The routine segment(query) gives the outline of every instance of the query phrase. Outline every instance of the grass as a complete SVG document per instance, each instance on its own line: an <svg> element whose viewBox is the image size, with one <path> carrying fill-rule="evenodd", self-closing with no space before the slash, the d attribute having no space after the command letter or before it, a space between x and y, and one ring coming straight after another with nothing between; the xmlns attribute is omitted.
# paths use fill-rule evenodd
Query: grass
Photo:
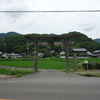
<svg viewBox="0 0 100 100"><path fill-rule="evenodd" d="M55 57L51 57L49 58L39 58L38 67L40 69L65 69L66 63L65 64L65 59ZM16 60L18 61L0 61L0 65L3 66L19 67L29 68L33 68L34 66L34 62L32 61L20 61ZM78 67L79 69L83 69L82 66L83 63L85 59L83 58L79 58L77 59ZM99 62L100 62L100 58L88 58L86 59L90 62L89 63L94 61ZM70 69L73 69L74 65L73 64L73 59L71 58L70 57L69 62Z"/></svg>
<svg viewBox="0 0 100 100"><path fill-rule="evenodd" d="M50 61L46 60L48 61L39 61L38 64L38 68L41 69L65 69L66 63L64 62ZM34 62L32 61L0 61L0 65L3 66L17 67L31 68L35 67L34 66ZM73 64L71 62L70 64L70 68L72 69L73 68Z"/></svg>
<svg viewBox="0 0 100 100"><path fill-rule="evenodd" d="M4 66L17 67L32 68L33 66L33 61L0 61L0 65Z"/></svg>
<svg viewBox="0 0 100 100"><path fill-rule="evenodd" d="M1 74L14 75L17 77L19 77L23 75L29 74L35 72L32 70L21 70L17 69L13 70L12 69L0 68L0 72Z"/></svg>
<svg viewBox="0 0 100 100"><path fill-rule="evenodd" d="M91 77L100 77L100 73L78 73L78 75L86 76Z"/></svg>
<svg viewBox="0 0 100 100"><path fill-rule="evenodd" d="M39 58L38 64L38 68L41 69L58 69L62 71L65 71L66 63L65 59L54 57L50 57L52 58ZM6 66L17 67L32 68L34 67L34 62L32 61L23 61L21 58L21 61L17 60L16 62L15 59L12 61L5 61L7 60L3 61L1 59L0 64L2 66ZM28 74L33 72L34 71L24 70L17 70L19 69L15 70L11 70L2 68L0 68L0 72L1 74L16 75L17 77ZM100 74L98 73L86 73L82 74L84 73L79 73L79 75L87 76L92 77L100 77ZM82 66L83 63L85 59L83 58L78 58L77 61L78 67L79 69L77 70L84 70ZM73 63L73 59L71 57L69 60L70 72L73 72L74 67ZM100 58L87 58L86 61L87 59L89 63L93 62L96 61L94 62L99 62L100 64Z"/></svg>

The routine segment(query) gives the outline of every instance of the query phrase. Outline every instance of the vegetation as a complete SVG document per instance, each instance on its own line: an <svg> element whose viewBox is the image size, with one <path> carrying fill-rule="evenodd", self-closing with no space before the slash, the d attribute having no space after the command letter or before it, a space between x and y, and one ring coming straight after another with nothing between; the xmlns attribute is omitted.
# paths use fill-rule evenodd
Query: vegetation
<svg viewBox="0 0 100 100"><path fill-rule="evenodd" d="M22 35L21 34L14 32L9 32L7 33L0 33L0 38L4 38L8 36L18 35Z"/></svg>
<svg viewBox="0 0 100 100"><path fill-rule="evenodd" d="M21 77L23 75L29 74L35 72L32 70L20 70L16 69L12 70L13 69L0 68L0 72L1 74L14 75L17 77Z"/></svg>
<svg viewBox="0 0 100 100"><path fill-rule="evenodd" d="M100 77L100 73L78 73L78 75L86 76L91 77Z"/></svg>
<svg viewBox="0 0 100 100"><path fill-rule="evenodd" d="M6 66L15 67L15 68L14 70L2 68L0 68L0 72L1 74L16 75L17 77L28 74L34 72L33 70L29 71L30 70L25 71L27 70L18 70L17 67L29 68L33 68L34 66L34 62L32 61L22 61L22 58L21 61L14 61L16 60L10 61L0 61L0 66L3 65L1 66ZM61 58L55 57L49 57L47 58L39 58L38 67L40 69L58 69L64 71L65 71L65 65L66 67L65 61L66 60ZM79 58L77 59L78 67L78 71L86 71L82 65L85 59L83 58ZM98 73L78 73L78 75L88 76L91 77L89 76L94 77L100 77L100 74ZM88 62L91 63L95 61L96 63L100 63L100 58L87 58ZM69 60L70 70L71 73L74 69L73 60L71 57ZM90 68L89 69L90 71Z"/></svg>
<svg viewBox="0 0 100 100"><path fill-rule="evenodd" d="M32 55L34 50L35 50L35 49L34 45L30 45L30 43L34 41L30 40L29 40L25 38L25 35L16 35L12 36L3 38L0 39L0 51L4 52L4 43L6 43L6 52L9 53L13 53L11 52L22 54L24 56L28 55L28 51L30 55ZM70 35L79 34L79 37L74 39L70 39L70 41L74 41L75 43L74 45L70 45L69 47L69 51L73 48L85 48L90 51L92 52L96 50L100 49L100 43L99 43L95 41L83 34L79 32L70 32L68 33L62 34L62 36L66 35ZM48 57L55 56L57 57L62 50L63 48L64 51L64 46L62 49L62 46L60 45L51 45L45 46L41 45L40 47L39 45L39 52L44 53L44 57ZM28 34L26 35L33 36L58 36L54 34L38 34L32 33L34 34ZM56 40L53 41L63 41L60 39ZM51 53L50 51L55 51L55 53ZM49 42L46 40L41 40L45 42L45 41ZM28 50L29 48L29 52Z"/></svg>
<svg viewBox="0 0 100 100"><path fill-rule="evenodd" d="M5 59L7 58L0 59L0 65L6 66L19 67L32 68L34 67L33 56L33 52L35 49L34 45L30 45L31 42L33 42L33 40L29 40L25 38L26 35L18 35L18 33L17 32L15 36L12 31L11 33L7 33L6 36L2 36L6 34L0 34L0 52L4 52L4 43L7 43L5 44L6 48L6 52L8 53L12 53L12 52L21 54L23 57L24 58L19 58L13 59L15 58L11 58ZM65 59L59 58L59 53L63 50L65 50L65 47L60 45L51 45L45 46L41 45L40 47L39 45L39 52L44 53L44 54L43 58L39 58L39 62L38 67L40 69L65 69ZM70 55L72 55L70 51L73 48L85 48L90 51L92 52L96 50L100 49L100 43L93 40L82 33L74 31L75 32L64 33L66 34L60 34L63 36L68 35L72 35L79 34L79 37L74 39L70 39L69 41L72 41L76 44L72 45L69 45L69 51ZM11 74L19 73L18 76L22 75L20 74L25 72L21 72L18 69L18 73L17 70L11 71L10 69L9 71L5 69L0 69L1 72L3 73L10 72L10 74ZM32 36L58 36L55 34L39 34L33 33L31 34L27 34L27 35ZM78 67L78 69L84 69L82 65L85 59L81 58L79 59L77 59ZM99 58L88 58L89 63L95 62L100 63L100 62ZM70 58L69 60L70 70L72 70L74 65L73 64L73 59ZM59 39L57 40L52 41L54 42L58 42L63 40ZM42 40L40 41L47 42L48 42L48 40ZM31 57L30 58L26 57L28 56L28 52ZM54 52L50 53L52 52L50 51L56 51ZM4 70L6 71L3 71Z"/></svg>
<svg viewBox="0 0 100 100"><path fill-rule="evenodd" d="M60 58L56 57L51 57L47 58L39 58L38 67L40 69L65 69L65 59ZM0 65L5 66L20 67L29 68L33 68L34 66L34 62L32 61L0 61ZM77 61L78 65L78 69L84 69L82 65L85 59L83 58L78 58ZM99 61L100 58L87 58L88 62L91 63L95 61L95 62L100 63L100 59ZM73 69L74 65L73 64L73 60L71 57L69 60L70 69Z"/></svg>

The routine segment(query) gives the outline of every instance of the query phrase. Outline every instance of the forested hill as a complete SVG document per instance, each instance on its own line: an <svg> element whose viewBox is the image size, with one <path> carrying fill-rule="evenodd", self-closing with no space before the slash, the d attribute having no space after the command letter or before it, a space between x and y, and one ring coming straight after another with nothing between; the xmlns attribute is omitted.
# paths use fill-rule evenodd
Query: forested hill
<svg viewBox="0 0 100 100"><path fill-rule="evenodd" d="M0 38L4 38L8 36L18 35L22 35L21 34L14 32L9 32L7 33L0 33Z"/></svg>
<svg viewBox="0 0 100 100"><path fill-rule="evenodd" d="M28 49L26 48L29 48L30 53L32 53L35 49L35 47L34 46L29 44L29 43L33 41L29 40L28 41L25 37L25 35L15 35L13 36L8 37L4 38L1 38L0 41L0 51L4 52L4 44L6 41L6 52L11 53L11 52L20 53L25 53L29 52L27 51ZM69 41L74 41L75 43L74 45L70 45L69 48L69 49L74 48L85 48L90 51L92 52L96 50L100 50L100 43L99 43L95 41L83 34L79 32L68 32L70 33L62 34L63 35L70 35L79 34L79 37L77 38L72 39ZM51 51L52 50L53 50L58 53L62 51L62 47L61 45L59 46L57 45L53 46L47 45L49 46L39 46L39 52L47 53ZM26 35L33 36L56 36L54 35L58 36L55 34L38 34L32 33L34 34L28 34ZM63 40L59 40L57 41L61 41Z"/></svg>
<svg viewBox="0 0 100 100"><path fill-rule="evenodd" d="M72 39L72 41L76 42L74 43L76 44L70 47L81 48L85 48L90 51L92 52L96 50L100 50L100 43L99 43L95 41L91 38L90 38L84 34L83 34L79 32L70 32L67 34L71 35L75 34L79 34L79 37L77 38Z"/></svg>

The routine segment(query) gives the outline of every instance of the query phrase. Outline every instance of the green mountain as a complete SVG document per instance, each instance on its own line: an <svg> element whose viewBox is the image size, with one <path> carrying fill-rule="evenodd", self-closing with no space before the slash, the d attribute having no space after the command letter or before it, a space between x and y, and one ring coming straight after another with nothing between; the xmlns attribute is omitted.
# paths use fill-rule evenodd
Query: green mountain
<svg viewBox="0 0 100 100"><path fill-rule="evenodd" d="M27 53L28 51L27 47L28 49L29 47L29 52L31 53L35 50L35 46L34 45L30 45L31 42L33 42L33 40L29 40L25 38L26 35L19 35L17 34L16 36L16 34L13 36L11 36L10 37L11 33L7 33L8 37L4 38L1 38L0 41L0 51L4 52L4 44L6 41L6 51L9 53L13 52L18 53ZM79 37L73 39L69 39L69 41L73 41L74 43L74 45L69 45L69 50L71 50L73 48L85 48L90 51L91 51L91 53L96 50L100 50L100 43L97 42L90 38L84 34L79 32L71 32L63 34L62 33L63 37L65 35L72 35L79 34ZM39 52L47 53L51 51L52 50L53 50L58 53L62 51L62 46L64 50L64 46L60 45L50 45L46 46L40 45L39 48ZM55 34L38 34L32 33L34 34L27 34L27 35L32 36L55 36ZM59 40L55 40L59 42L60 41L62 41L62 39L57 39ZM12 35L14 34L12 32Z"/></svg>
<svg viewBox="0 0 100 100"><path fill-rule="evenodd" d="M8 36L18 35L22 35L16 32L9 32L7 33L0 33L0 38L4 38Z"/></svg>
<svg viewBox="0 0 100 100"><path fill-rule="evenodd" d="M70 41L74 41L75 44L71 46L68 47L72 48L74 47L75 48L85 48L90 51L92 52L96 50L99 50L100 48L100 43L99 43L95 41L91 38L90 38L84 34L79 32L75 32L77 31L73 32L69 32L68 35L80 34L79 35L79 37L72 39L70 39Z"/></svg>
<svg viewBox="0 0 100 100"><path fill-rule="evenodd" d="M96 39L93 40L100 43L100 38L98 38Z"/></svg>

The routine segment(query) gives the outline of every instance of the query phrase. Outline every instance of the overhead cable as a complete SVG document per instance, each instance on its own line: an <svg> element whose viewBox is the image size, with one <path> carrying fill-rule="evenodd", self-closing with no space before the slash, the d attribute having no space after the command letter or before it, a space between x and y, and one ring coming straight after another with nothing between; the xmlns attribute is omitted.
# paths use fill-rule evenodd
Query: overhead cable
<svg viewBox="0 0 100 100"><path fill-rule="evenodd" d="M19 11L21 10L17 11L13 11L5 10L0 10L0 13L50 13L55 12L53 13L66 12L100 12L100 10L64 10L54 11L56 10L52 11L31 11L33 10L29 11Z"/></svg>

